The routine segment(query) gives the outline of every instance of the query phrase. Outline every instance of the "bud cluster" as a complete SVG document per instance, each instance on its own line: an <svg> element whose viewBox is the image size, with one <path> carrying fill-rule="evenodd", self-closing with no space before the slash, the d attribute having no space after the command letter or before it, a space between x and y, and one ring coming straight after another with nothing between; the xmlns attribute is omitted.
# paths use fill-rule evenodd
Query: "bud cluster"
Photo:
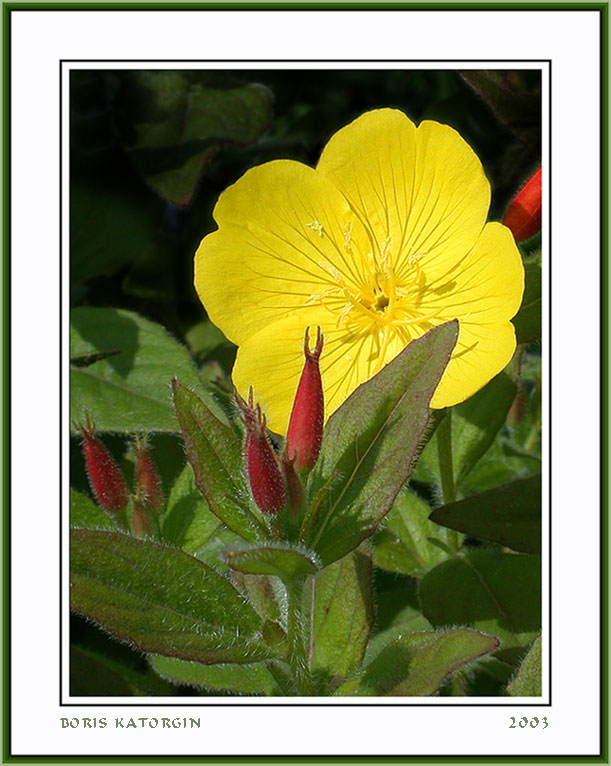
<svg viewBox="0 0 611 766"><path fill-rule="evenodd" d="M297 519L304 502L303 478L315 465L321 448L324 420L324 397L319 362L323 344L322 333L318 327L316 341L313 351L309 345L309 330L305 331L304 350L305 362L297 388L289 421L285 449L280 456L274 450L265 432L265 417L259 405L254 405L252 387L249 392L248 404L238 400L246 432L243 450L245 468L254 502L265 514L275 514L284 509L290 519Z"/></svg>
<svg viewBox="0 0 611 766"><path fill-rule="evenodd" d="M82 449L88 477L92 491L100 507L112 515L122 527L128 527L125 514L130 498L132 502L132 528L135 535L140 537L154 535L156 517L163 508L164 502L162 486L157 468L147 448L145 440L139 436L135 440L136 461L135 476L136 487L133 493L129 493L123 473L113 457L97 436L95 428L87 417L85 426L79 426L82 439Z"/></svg>

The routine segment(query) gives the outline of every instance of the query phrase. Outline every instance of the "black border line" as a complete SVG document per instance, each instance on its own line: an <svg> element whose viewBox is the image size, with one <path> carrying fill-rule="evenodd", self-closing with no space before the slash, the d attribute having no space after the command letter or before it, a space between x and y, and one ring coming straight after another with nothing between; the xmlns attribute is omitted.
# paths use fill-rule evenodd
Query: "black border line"
<svg viewBox="0 0 611 766"><path fill-rule="evenodd" d="M60 481L60 611L59 708L80 707L128 708L144 707L148 708L165 707L181 708L230 707L255 707L259 708L284 707L349 707L353 708L370 707L418 707L422 708L431 707L488 707L497 708L516 707L516 702L499 703L481 702L440 703L430 704L408 702L404 703L364 703L284 702L235 703L151 702L129 703L85 702L62 702L62 677L63 673L62 652L63 642L61 590L62 586L61 553L62 544L63 510ZM199 64L236 62L241 63L360 63L391 63L403 64L427 62L456 63L456 59L312 59L284 59L272 60L268 59L195 59L181 60ZM522 707L547 708L552 707L551 682L552 676L551 665L551 493L551 386L548 412L550 455L548 470L549 500L548 514L550 530L548 542L549 550L549 682L549 702L524 703ZM472 64L493 61L497 63L537 63L543 74L544 70L541 65L548 65L548 110L549 156L551 161L551 75L552 61L548 59L478 59L466 61ZM175 64L178 60L168 59L60 59L60 99L62 94L62 76L65 64L84 63L136 63ZM60 214L63 207L63 147L61 143L62 129L62 104L60 100ZM549 301L550 337L549 342L551 371L551 295ZM60 327L61 323L62 286L60 271ZM60 429L60 466L63 433ZM68 67L68 71L78 71L81 67ZM548 190L551 194L550 174L548 175ZM270 71L282 71L277 66ZM550 269L550 290L551 294L551 273ZM60 257L62 240L60 238ZM295 68L287 71L299 71Z"/></svg>

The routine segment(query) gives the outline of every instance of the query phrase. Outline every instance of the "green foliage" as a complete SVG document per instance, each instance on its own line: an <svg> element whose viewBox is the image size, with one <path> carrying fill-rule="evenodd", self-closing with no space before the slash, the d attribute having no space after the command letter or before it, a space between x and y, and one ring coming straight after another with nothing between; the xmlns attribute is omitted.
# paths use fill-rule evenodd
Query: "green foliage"
<svg viewBox="0 0 611 766"><path fill-rule="evenodd" d="M516 554L508 554L491 550L477 550L442 563L426 575L420 582L419 596L424 616L436 627L451 625L469 625L496 636L501 640L503 649L527 644L541 628L541 560L539 556Z"/></svg>
<svg viewBox="0 0 611 766"><path fill-rule="evenodd" d="M80 528L108 530L117 530L116 522L101 508L79 492L71 488L70 493L70 526L76 528Z"/></svg>
<svg viewBox="0 0 611 766"><path fill-rule="evenodd" d="M283 695L283 691L278 684L270 667L267 663L248 663L242 664L224 663L204 665L200 663L187 661L163 656L151 655L149 659L152 667L160 676L174 682L185 683L191 686L217 690L230 691L235 693L274 696Z"/></svg>
<svg viewBox="0 0 611 766"><path fill-rule="evenodd" d="M202 561L217 569L225 569L220 553L231 545L242 539L220 521L209 509L206 500L196 486L191 465L187 464L172 487L169 497L166 511L161 518L161 530L164 540L194 555Z"/></svg>
<svg viewBox="0 0 611 766"><path fill-rule="evenodd" d="M542 644L541 636L538 636L533 643L523 660L517 673L508 685L507 690L508 695L521 697L530 696L541 696L542 692L541 644Z"/></svg>
<svg viewBox="0 0 611 766"><path fill-rule="evenodd" d="M441 529L428 519L432 509L413 493L407 490L402 490L397 497L391 510L384 519L383 525L373 538L373 561L376 566L394 572L421 577L429 570L452 555L451 548L453 541L451 535L447 530Z"/></svg>
<svg viewBox="0 0 611 766"><path fill-rule="evenodd" d="M245 574L264 575L274 575L286 582L290 582L297 578L313 574L318 570L319 566L316 556L304 550L288 547L287 544L268 543L264 546L224 552L224 560L231 569Z"/></svg>
<svg viewBox="0 0 611 766"><path fill-rule="evenodd" d="M437 691L446 677L461 667L494 650L499 644L495 637L464 628L445 631L417 633L399 638L388 644L356 677L349 680L337 690L336 695L345 696L429 696Z"/></svg>
<svg viewBox="0 0 611 766"><path fill-rule="evenodd" d="M541 553L541 475L525 479L519 479L513 482L438 508L431 513L430 520L445 527L487 540L497 542L514 550L527 553Z"/></svg>
<svg viewBox="0 0 611 766"><path fill-rule="evenodd" d="M168 382L178 369L186 385L191 386L207 399L209 406L219 411L210 394L203 389L187 350L168 335L162 327L129 311L97 308L80 308L72 310L70 344L71 366L71 419L74 427L84 421L87 414L97 430L128 433L178 430L172 407Z"/></svg>
<svg viewBox="0 0 611 766"><path fill-rule="evenodd" d="M466 401L452 408L451 425L452 457L455 488L459 489L471 471L491 446L504 423L516 394L515 373L510 366L496 376L482 389ZM439 476L438 440L436 434L426 446L419 463L418 477L428 479Z"/></svg>
<svg viewBox="0 0 611 766"><path fill-rule="evenodd" d="M205 663L254 661L269 656L270 652L256 635L262 625L256 613L240 596L226 579L198 560L180 551L146 541L136 540L120 533L92 530L71 530L71 606L76 612L97 622L113 635L128 641L141 650Z"/></svg>
<svg viewBox="0 0 611 766"><path fill-rule="evenodd" d="M390 509L403 483L408 479L416 451L429 417L428 404L456 342L458 324L454 321L434 328L421 338L413 342L366 384L361 386L331 415L325 428L320 456L308 486L312 506L305 519L300 537L306 545L317 553L325 566L342 557L374 532L383 517Z"/></svg>
<svg viewBox="0 0 611 766"><path fill-rule="evenodd" d="M374 618L371 557L367 550L358 549L320 571L312 581L312 624L310 640L311 671L332 687L336 685L363 660Z"/></svg>
<svg viewBox="0 0 611 766"><path fill-rule="evenodd" d="M230 143L244 146L255 142L268 127L271 119L272 95L268 89L257 83L233 84L221 75L214 84L210 72L162 71L143 71L131 70L123 79L120 94L125 139L124 145L131 160L146 182L167 201L184 206L191 202L202 173L219 146Z"/></svg>
<svg viewBox="0 0 611 766"><path fill-rule="evenodd" d="M516 331L518 342L525 344L541 340L541 302L542 278L540 257L525 262L525 289L521 308L513 321Z"/></svg>
<svg viewBox="0 0 611 766"><path fill-rule="evenodd" d="M183 434L186 454L195 474L195 483L206 499L210 510L231 529L249 542L256 542L264 538L265 526L255 513L249 500L249 492L243 472L241 448L241 443L234 431L219 420L210 410L203 401L187 388L174 380L172 384L174 404L178 421Z"/></svg>

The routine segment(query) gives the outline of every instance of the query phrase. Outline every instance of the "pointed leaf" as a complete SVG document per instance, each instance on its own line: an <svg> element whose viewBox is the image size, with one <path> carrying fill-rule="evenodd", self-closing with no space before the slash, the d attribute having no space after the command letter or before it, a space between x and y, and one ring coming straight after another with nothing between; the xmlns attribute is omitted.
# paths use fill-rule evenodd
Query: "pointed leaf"
<svg viewBox="0 0 611 766"><path fill-rule="evenodd" d="M371 556L368 551L358 549L320 571L313 580L312 587L313 608L310 652L312 672L324 679L327 685L336 686L347 674L361 663L366 649L374 618Z"/></svg>
<svg viewBox="0 0 611 766"><path fill-rule="evenodd" d="M265 538L265 526L250 508L250 499L243 468L241 442L233 430L216 418L203 401L186 387L173 380L172 389L177 418L182 431L187 457L193 469L196 485L206 498L210 510L233 531L249 542L256 542Z"/></svg>
<svg viewBox="0 0 611 766"><path fill-rule="evenodd" d="M320 567L315 555L303 549L290 548L286 544L278 543L269 543L264 546L238 551L226 551L223 555L223 559L231 569L245 574L260 575L271 575L279 577L285 582L290 582L295 578L314 574Z"/></svg>
<svg viewBox="0 0 611 766"><path fill-rule="evenodd" d="M97 622L111 634L127 641L140 650L206 663L229 662L251 662L269 657L269 650L260 640L261 619L223 576L188 554L147 541L135 539L119 533L93 530L71 530L71 606L76 612Z"/></svg>
<svg viewBox="0 0 611 766"><path fill-rule="evenodd" d="M541 549L541 474L527 479L519 479L513 482L438 508L432 512L429 518L435 523L473 536L500 543L514 550L527 553L539 553Z"/></svg>
<svg viewBox="0 0 611 766"><path fill-rule="evenodd" d="M71 420L77 424L82 423L87 414L98 431L109 431L123 433L163 431L174 432L179 430L172 406L168 384L178 369L185 383L207 398L208 405L222 418L222 411L199 381L193 362L187 349L169 336L163 327L126 310L84 307L71 311Z"/></svg>
<svg viewBox="0 0 611 766"><path fill-rule="evenodd" d="M331 415L325 429L320 456L308 487L311 506L304 521L301 538L307 547L316 551L326 566L356 548L361 541L372 534L383 517L390 510L398 492L409 476L413 460L429 416L429 403L456 342L459 323L452 321L432 329L422 337L412 342L374 377L357 388L338 410Z"/></svg>
<svg viewBox="0 0 611 766"><path fill-rule="evenodd" d="M441 529L429 520L430 507L413 493L407 490L401 490L391 510L372 539L373 562L376 566L391 571L418 577L423 576L426 572L452 555L448 550L450 543L447 531Z"/></svg>
<svg viewBox="0 0 611 766"><path fill-rule="evenodd" d="M513 696L541 696L542 690L541 647L542 645L541 637L539 635L532 645L522 662L516 675L508 685L507 690L508 695Z"/></svg>
<svg viewBox="0 0 611 766"><path fill-rule="evenodd" d="M156 655L150 655L149 661L156 672L163 678L173 682L187 684L191 686L217 690L225 690L243 694L250 694L272 696L282 696L283 692L280 688L268 666L264 663L252 663L242 664L228 663L204 665L200 663L187 661Z"/></svg>
<svg viewBox="0 0 611 766"><path fill-rule="evenodd" d="M539 556L480 550L446 561L432 570L420 581L419 596L424 616L436 627L459 624L470 625L499 637L503 643L503 648L526 645L541 628L541 560Z"/></svg>
<svg viewBox="0 0 611 766"><path fill-rule="evenodd" d="M399 638L383 649L363 670L357 678L351 679L336 691L336 695L367 696L431 696L437 691L446 677L461 667L495 650L498 646L498 638L465 628L460 628L443 632L415 633Z"/></svg>

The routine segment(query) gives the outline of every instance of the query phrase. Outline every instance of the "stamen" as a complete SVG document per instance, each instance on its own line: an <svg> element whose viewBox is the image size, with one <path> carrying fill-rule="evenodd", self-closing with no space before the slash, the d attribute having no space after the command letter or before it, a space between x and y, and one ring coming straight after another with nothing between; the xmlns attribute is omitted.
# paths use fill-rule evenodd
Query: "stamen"
<svg viewBox="0 0 611 766"><path fill-rule="evenodd" d="M352 221L347 221L344 227L344 247L347 253L352 254L351 240L352 232Z"/></svg>
<svg viewBox="0 0 611 766"><path fill-rule="evenodd" d="M314 221L310 223L306 223L306 227L310 228L316 232L321 238L323 235L323 227L321 223L316 219L314 219Z"/></svg>

